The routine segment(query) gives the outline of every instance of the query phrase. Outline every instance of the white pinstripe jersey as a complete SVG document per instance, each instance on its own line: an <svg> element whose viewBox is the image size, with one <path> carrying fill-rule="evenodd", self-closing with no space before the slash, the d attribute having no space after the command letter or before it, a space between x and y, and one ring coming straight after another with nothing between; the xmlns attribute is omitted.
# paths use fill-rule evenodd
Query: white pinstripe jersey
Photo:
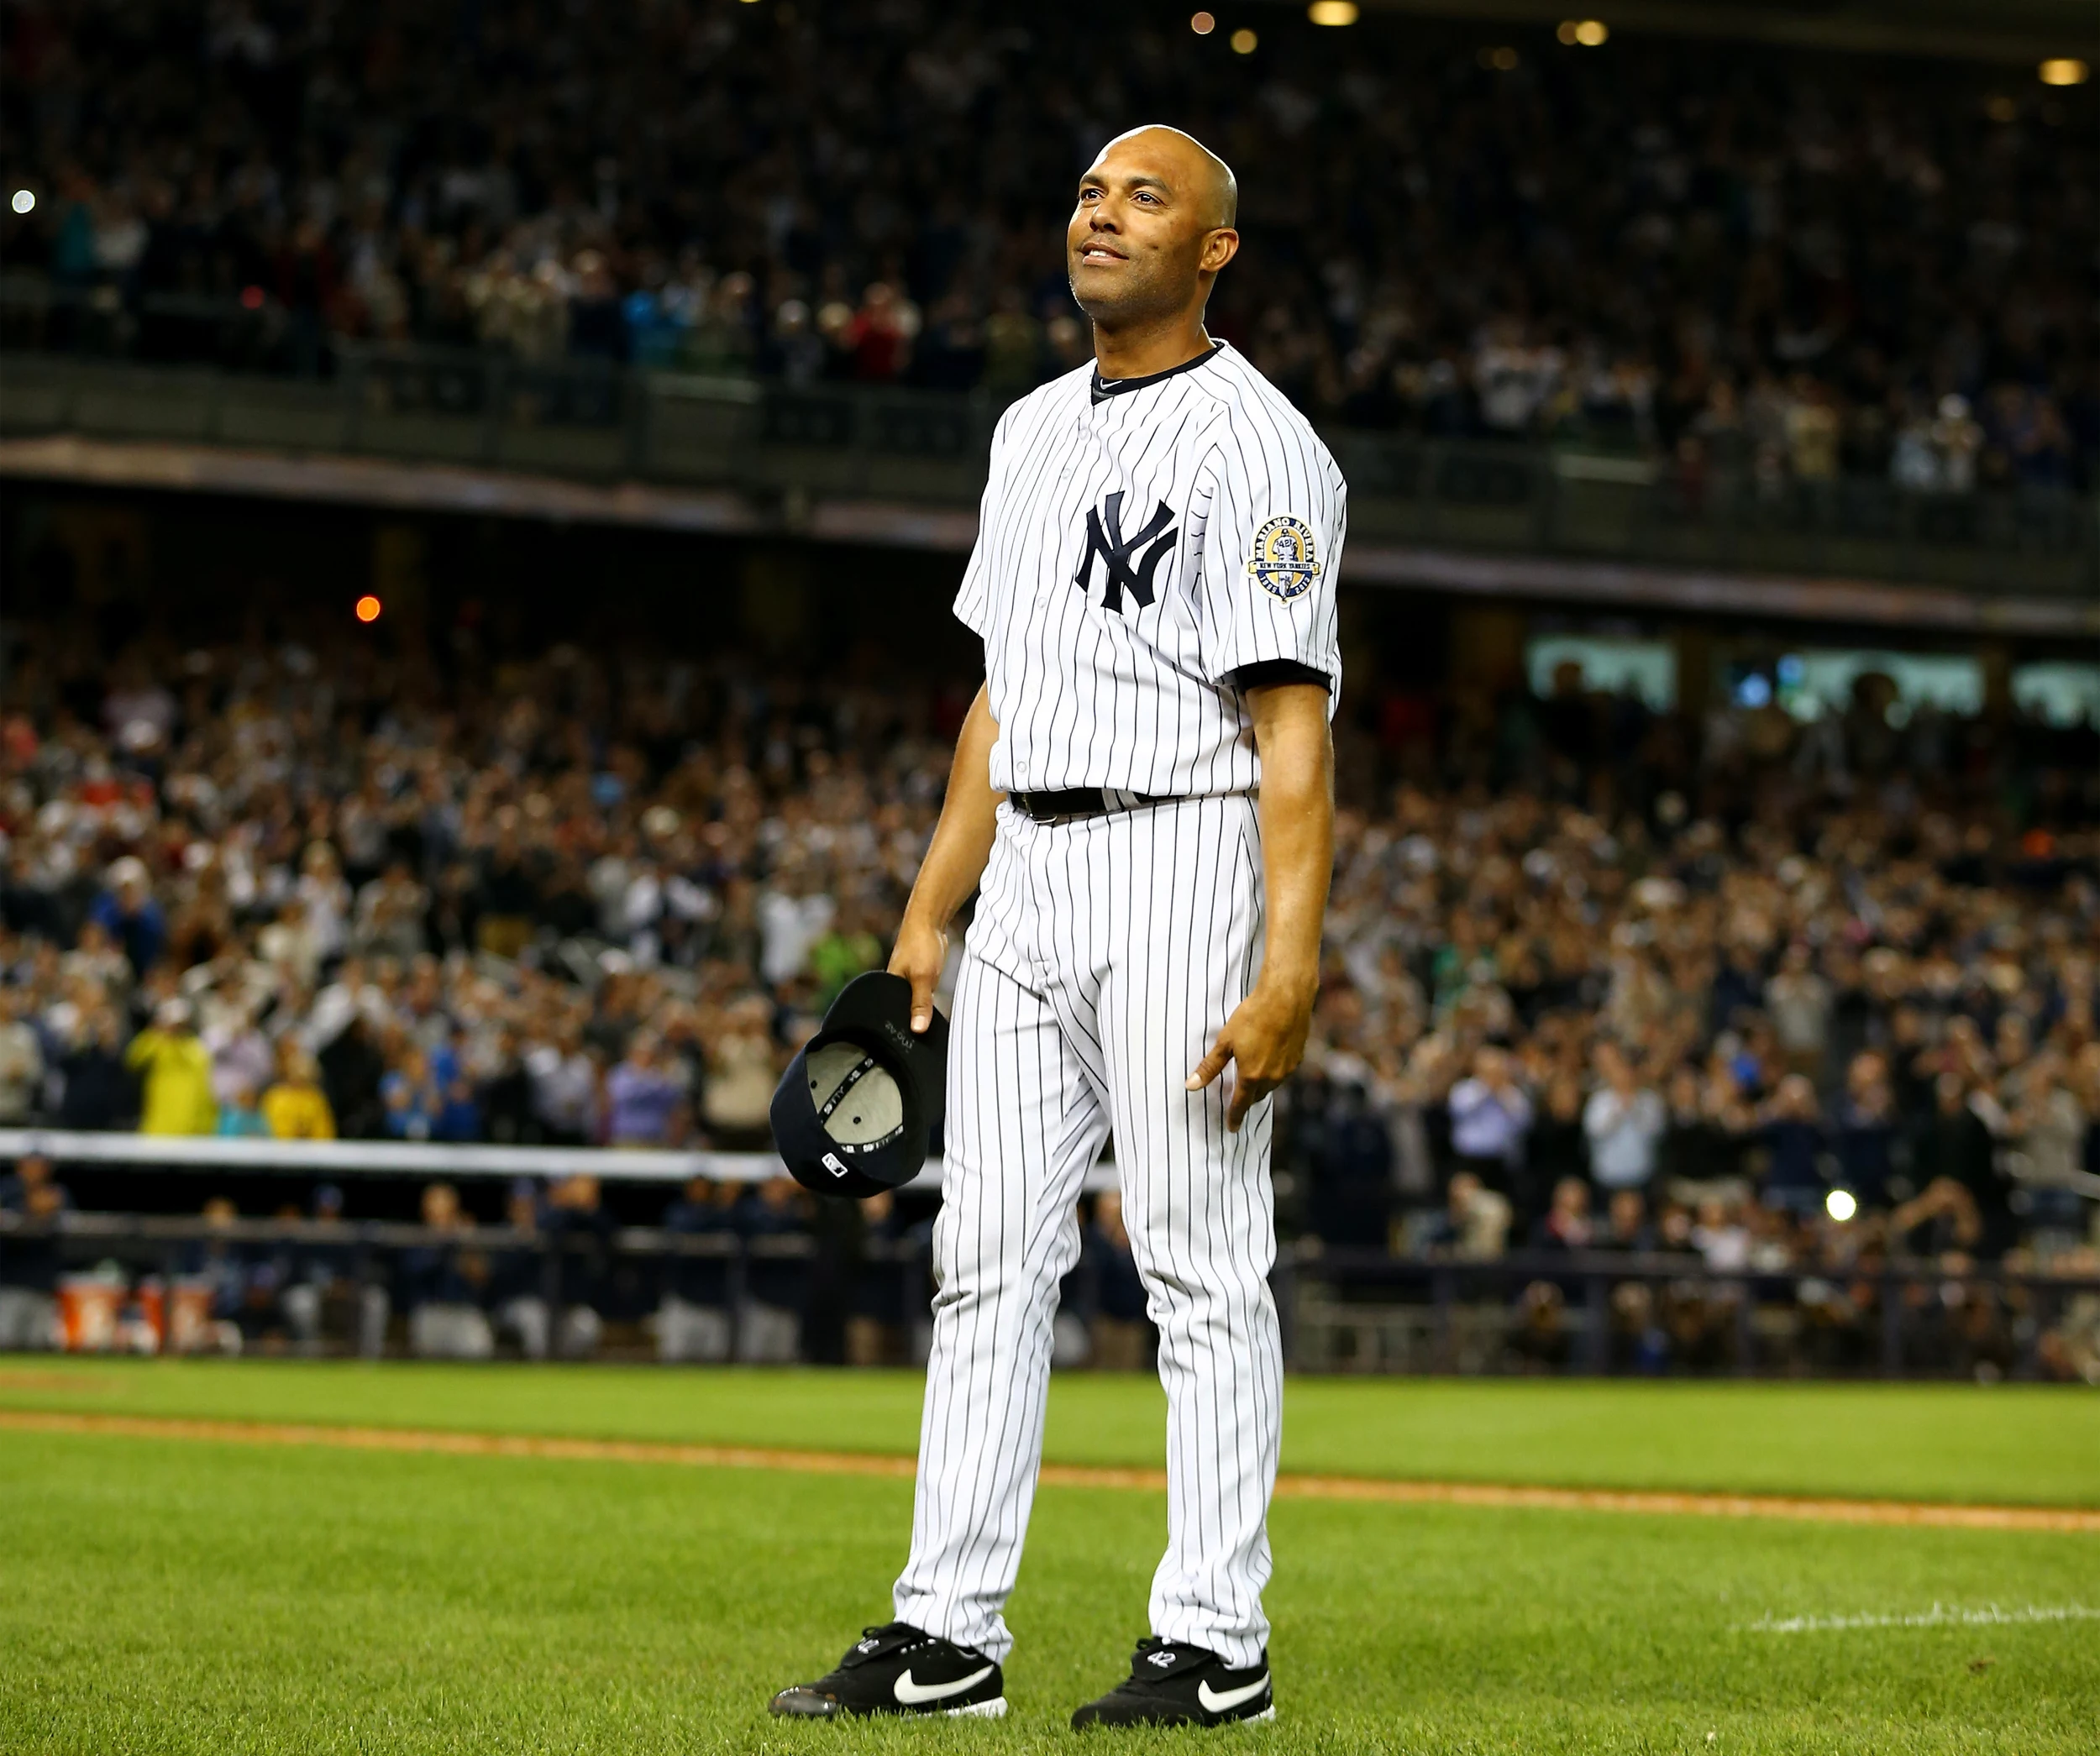
<svg viewBox="0 0 2100 1756"><path fill-rule="evenodd" d="M1091 365L1042 386L1006 410L994 436L978 536L954 611L984 642L990 713L1000 729L989 773L995 791L1100 787L1169 797L1250 791L1260 779L1250 717L1233 674L1252 663L1288 660L1326 674L1331 715L1341 683L1336 610L1336 575L1346 532L1346 486L1337 466L1302 415L1236 351L1221 343L1211 354L1169 373L1097 387Z"/></svg>

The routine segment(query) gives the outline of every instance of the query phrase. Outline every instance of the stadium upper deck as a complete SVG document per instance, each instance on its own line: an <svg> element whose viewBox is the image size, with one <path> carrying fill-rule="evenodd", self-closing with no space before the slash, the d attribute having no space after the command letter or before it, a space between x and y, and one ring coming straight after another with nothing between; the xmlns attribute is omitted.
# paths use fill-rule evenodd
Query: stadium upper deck
<svg viewBox="0 0 2100 1756"><path fill-rule="evenodd" d="M1068 184L1099 140L1138 117L1173 119L1215 143L1242 170L1249 247L1220 293L1216 323L1303 404L1331 422L1446 434L1538 434L1701 457L1782 479L1872 475L1924 489L2090 483L2100 444L2094 330L2095 86L2045 87L2024 68L1788 52L1620 33L1596 50L1558 43L1550 25L1467 26L1373 15L1346 35L1264 8L1251 54L1163 8L1099 52L1105 8L1086 3L1016 22L995 7L661 4L594 12L502 1L465 9L127 3L9 9L0 128L8 181L34 204L0 218L16 334L294 373L327 373L346 341L407 339L738 374L1017 391L1085 353L1055 245Z"/></svg>

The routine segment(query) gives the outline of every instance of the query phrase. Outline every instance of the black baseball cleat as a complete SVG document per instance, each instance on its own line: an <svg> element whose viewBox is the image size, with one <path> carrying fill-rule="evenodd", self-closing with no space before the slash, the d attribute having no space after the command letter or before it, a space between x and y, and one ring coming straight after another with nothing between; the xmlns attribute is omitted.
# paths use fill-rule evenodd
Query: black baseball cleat
<svg viewBox="0 0 2100 1756"><path fill-rule="evenodd" d="M1132 1662L1131 1675L1106 1695L1076 1711L1071 1722L1075 1730L1096 1726L1147 1725L1215 1727L1236 1722L1273 1720L1276 1715L1265 1649L1257 1665L1242 1670L1229 1669L1217 1654L1205 1649L1148 1636L1139 1642Z"/></svg>
<svg viewBox="0 0 2100 1756"><path fill-rule="evenodd" d="M962 1647L900 1622L864 1629L864 1638L845 1654L836 1670L813 1682L786 1688L773 1697L769 1709L775 1716L818 1718L897 1715L1000 1717L1006 1711L1000 1666L975 1649Z"/></svg>

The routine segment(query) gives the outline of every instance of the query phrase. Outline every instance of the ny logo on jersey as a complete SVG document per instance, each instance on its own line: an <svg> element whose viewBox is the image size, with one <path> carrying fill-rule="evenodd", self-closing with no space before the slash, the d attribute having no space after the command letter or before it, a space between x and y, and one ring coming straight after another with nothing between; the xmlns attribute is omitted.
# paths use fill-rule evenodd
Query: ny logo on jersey
<svg viewBox="0 0 2100 1756"><path fill-rule="evenodd" d="M1126 589L1140 606L1149 607L1156 600L1152 581L1161 562L1175 542L1177 532L1171 527L1174 514L1163 500L1144 527L1126 540L1120 520L1125 493L1121 489L1108 495L1100 512L1089 509L1087 517L1087 546L1073 582L1084 593L1089 590L1092 566L1097 554L1104 563L1107 579L1101 607L1122 614L1122 595ZM1144 551L1133 569L1131 555L1142 548Z"/></svg>

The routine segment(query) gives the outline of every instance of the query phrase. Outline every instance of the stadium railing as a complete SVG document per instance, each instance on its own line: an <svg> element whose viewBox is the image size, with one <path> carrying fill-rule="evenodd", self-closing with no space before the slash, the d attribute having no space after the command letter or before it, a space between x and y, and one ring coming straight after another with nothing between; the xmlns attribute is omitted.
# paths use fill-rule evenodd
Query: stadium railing
<svg viewBox="0 0 2100 1756"><path fill-rule="evenodd" d="M0 275L0 337L8 339L0 433L19 440L65 434L85 438L452 466L596 484L730 490L738 502L706 513L715 529L764 528L940 548L965 547L999 402L987 395L822 384L799 386L629 368L592 358L533 360L464 349L342 346L328 378L298 380L220 368L19 347L37 336L8 317L24 296L18 277ZM1668 569L1891 581L2091 605L2100 601L2100 500L2050 486L1962 495L1914 493L1877 480L1761 482L1738 474L1688 479L1651 457L1600 449L1336 429L1327 435L1352 484L1352 543L1624 562ZM850 508L879 506L956 514L938 528L853 519ZM634 506L620 516L672 524L697 516L690 507ZM458 483L460 510L488 509L487 485ZM417 503L444 505L443 476L417 485Z"/></svg>
<svg viewBox="0 0 2100 1756"><path fill-rule="evenodd" d="M1457 1372L1562 1370L1587 1374L1692 1371L1738 1375L2038 1377L2043 1340L2079 1297L2100 1294L2100 1276L1892 1256L1842 1268L1811 1264L1721 1271L1686 1256L1630 1253L1519 1251L1482 1261L1301 1245L1284 1255L1278 1300L1293 1318L1289 1356L1299 1371Z"/></svg>
<svg viewBox="0 0 2100 1756"><path fill-rule="evenodd" d="M2100 1276L1893 1258L1837 1271L1810 1266L1717 1271L1687 1257L1606 1252L1515 1254L1478 1261L1300 1245L1284 1247L1273 1275L1289 1365L1299 1371L1360 1373L1654 1375L2040 1378L2048 1337L2083 1304L2087 1326L2100 1296ZM396 1273L404 1251L454 1249L531 1265L522 1286L549 1311L562 1310L568 1258L591 1257L626 1340L610 1352L632 1358L681 1264L717 1263L728 1357L737 1357L753 1266L801 1264L809 1281L803 1303L850 1297L849 1281L871 1272L904 1277L890 1304L906 1317L906 1357L923 1356L931 1263L928 1228L859 1241L842 1255L809 1234L760 1235L610 1226L444 1229L379 1221L257 1219L71 1212L48 1222L0 1213L0 1289L29 1251L42 1250L47 1282L100 1289L108 1318L90 1347L157 1350L115 1320L118 1308L210 1279L210 1251L242 1261L223 1321L245 1318L246 1269L276 1255L295 1267L325 1257L347 1315L320 1351L379 1354L402 1350L407 1303ZM1092 1316L1098 1264L1084 1258L1069 1289L1082 1322ZM200 1324L188 1350L220 1350L228 1342Z"/></svg>
<svg viewBox="0 0 2100 1756"><path fill-rule="evenodd" d="M282 1172L330 1179L349 1177L562 1177L586 1172L606 1181L680 1183L699 1176L725 1182L757 1182L783 1172L781 1161L771 1153L673 1150L483 1145L408 1140L304 1140L205 1135L180 1136L30 1128L0 1129L0 1160L38 1156L55 1163ZM937 1163L921 1174L937 1187Z"/></svg>

